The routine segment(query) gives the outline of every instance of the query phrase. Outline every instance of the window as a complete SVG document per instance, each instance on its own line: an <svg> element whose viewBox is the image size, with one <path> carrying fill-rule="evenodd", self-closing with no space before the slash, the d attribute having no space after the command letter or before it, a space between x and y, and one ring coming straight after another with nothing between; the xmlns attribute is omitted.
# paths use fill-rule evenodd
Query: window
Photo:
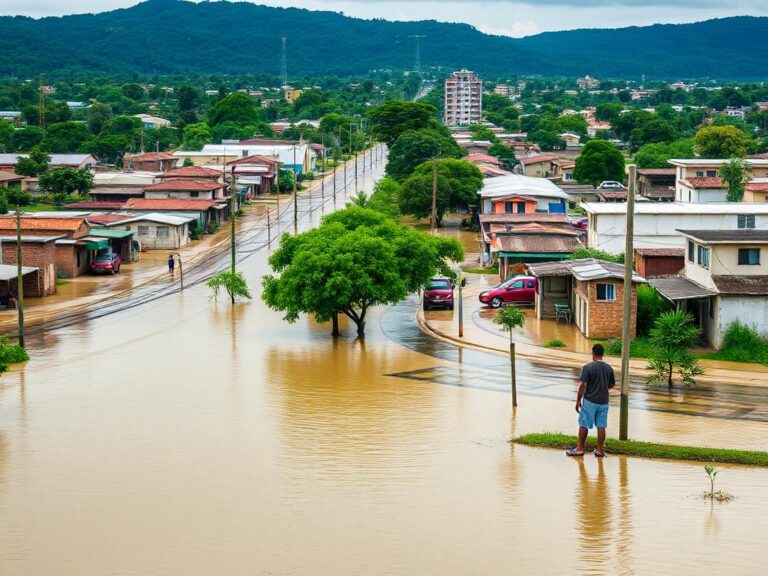
<svg viewBox="0 0 768 576"><path fill-rule="evenodd" d="M708 170L706 174L708 178L709 177L716 177L717 175L717 171L715 170Z"/></svg>
<svg viewBox="0 0 768 576"><path fill-rule="evenodd" d="M597 293L596 297L597 301L604 301L611 302L615 301L615 284L603 284L599 283L596 285Z"/></svg>
<svg viewBox="0 0 768 576"><path fill-rule="evenodd" d="M513 203L511 202L505 202L504 206L505 208L505 213L509 214L513 213Z"/></svg>
<svg viewBox="0 0 768 576"><path fill-rule="evenodd" d="M696 171L696 177L702 177L704 176L704 172L702 171Z"/></svg>
<svg viewBox="0 0 768 576"><path fill-rule="evenodd" d="M760 265L760 248L742 248L738 250L738 265Z"/></svg>
<svg viewBox="0 0 768 576"><path fill-rule="evenodd" d="M688 261L694 263L695 261L695 246L694 242L689 240L688 243Z"/></svg>
<svg viewBox="0 0 768 576"><path fill-rule="evenodd" d="M737 227L740 229L755 229L755 215L738 215L737 220Z"/></svg>
<svg viewBox="0 0 768 576"><path fill-rule="evenodd" d="M141 236L148 236L149 234L149 226L140 226L142 225L138 226L138 235Z"/></svg>
<svg viewBox="0 0 768 576"><path fill-rule="evenodd" d="M516 281L509 286L509 289L522 289L523 287L523 281L521 280L517 281Z"/></svg>
<svg viewBox="0 0 768 576"><path fill-rule="evenodd" d="M526 287L530 289L534 288L535 286L535 281L533 280L527 280L526 283Z"/></svg>
<svg viewBox="0 0 768 576"><path fill-rule="evenodd" d="M698 248L698 264L705 268L709 268L709 258L710 252L709 248L704 247L699 245Z"/></svg>
<svg viewBox="0 0 768 576"><path fill-rule="evenodd" d="M165 226L158 226L156 230L156 236L159 238L168 238L169 236L169 227Z"/></svg>
<svg viewBox="0 0 768 576"><path fill-rule="evenodd" d="M199 196L199 191L191 191L190 193L190 197L194 198L198 198Z"/></svg>

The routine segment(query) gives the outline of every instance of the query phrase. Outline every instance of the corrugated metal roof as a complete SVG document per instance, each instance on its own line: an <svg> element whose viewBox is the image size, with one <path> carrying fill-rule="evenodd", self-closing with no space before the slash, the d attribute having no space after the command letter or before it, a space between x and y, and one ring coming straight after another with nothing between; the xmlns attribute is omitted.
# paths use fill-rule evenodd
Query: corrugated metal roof
<svg viewBox="0 0 768 576"><path fill-rule="evenodd" d="M15 279L18 277L18 269L17 265L0 264L0 281L7 281ZM38 271L37 267L22 266L22 275Z"/></svg>
<svg viewBox="0 0 768 576"><path fill-rule="evenodd" d="M623 279L624 275L624 265L616 263L599 260L591 258L547 263L534 264L528 265L532 274L539 277L548 276L558 276L570 274L579 280L586 281L608 278ZM633 282L643 283L647 281L644 278L635 272L633 272Z"/></svg>
<svg viewBox="0 0 768 576"><path fill-rule="evenodd" d="M635 249L635 253L645 257L685 257L685 248L639 248Z"/></svg>
<svg viewBox="0 0 768 576"><path fill-rule="evenodd" d="M717 243L725 243L732 242L737 243L768 242L768 230L758 229L715 230L686 230L678 229L677 231L685 235L704 242Z"/></svg>
<svg viewBox="0 0 768 576"><path fill-rule="evenodd" d="M582 247L581 243L577 238L570 236L558 236L542 234L525 234L521 235L501 236L496 237L495 246L499 252L508 253L538 253L569 254Z"/></svg>
<svg viewBox="0 0 768 576"><path fill-rule="evenodd" d="M667 277L665 278L659 278L649 279L649 284L655 288L665 298L673 302L681 300L708 297L716 294L715 292L703 287L684 277Z"/></svg>
<svg viewBox="0 0 768 576"><path fill-rule="evenodd" d="M756 276L715 275L714 275L713 274L712 279L719 293L726 295L752 295L764 297L768 295L768 276L764 275Z"/></svg>

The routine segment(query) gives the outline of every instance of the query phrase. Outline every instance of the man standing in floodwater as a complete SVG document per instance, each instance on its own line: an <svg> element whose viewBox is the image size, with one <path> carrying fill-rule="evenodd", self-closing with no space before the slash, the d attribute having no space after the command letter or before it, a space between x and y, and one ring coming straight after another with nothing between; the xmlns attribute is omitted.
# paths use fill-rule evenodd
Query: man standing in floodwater
<svg viewBox="0 0 768 576"><path fill-rule="evenodd" d="M604 349L601 344L595 344L592 349L592 362L586 364L582 369L575 408L579 416L579 429L577 446L566 451L566 455L573 457L580 457L584 455L584 446L590 428L597 427L597 447L593 452L596 457L601 457L605 455L604 446L607 424L607 417L609 406L609 390L615 386L615 375L612 367L603 361Z"/></svg>
<svg viewBox="0 0 768 576"><path fill-rule="evenodd" d="M175 262L172 252L168 257L168 267L170 275L173 276L174 274L175 266Z"/></svg>

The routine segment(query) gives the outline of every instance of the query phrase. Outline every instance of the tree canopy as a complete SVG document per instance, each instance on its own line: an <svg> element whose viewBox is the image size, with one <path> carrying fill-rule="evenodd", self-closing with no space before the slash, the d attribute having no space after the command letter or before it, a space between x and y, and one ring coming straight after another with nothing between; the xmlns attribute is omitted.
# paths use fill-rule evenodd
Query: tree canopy
<svg viewBox="0 0 768 576"><path fill-rule="evenodd" d="M275 274L264 276L262 297L270 308L284 312L286 321L295 322L301 313L312 314L318 322L331 321L339 311L356 323L358 336L364 336L367 313L373 306L397 303L422 286L437 273L449 273L449 260L460 261L464 252L456 240L429 235L403 226L375 210L353 206L324 217L319 227L297 235L283 235L279 248L270 256L269 262Z"/></svg>
<svg viewBox="0 0 768 576"><path fill-rule="evenodd" d="M210 111L208 122L210 126L214 126L227 122L231 122L237 125L243 126L258 123L260 119L259 109L253 99L247 94L240 92L236 92L227 96L213 105Z"/></svg>
<svg viewBox="0 0 768 576"><path fill-rule="evenodd" d="M393 145L400 135L409 131L431 128L436 125L435 118L436 108L430 104L419 102L411 102L399 100L392 100L372 109L368 114L371 124L371 132L374 137L389 146Z"/></svg>
<svg viewBox="0 0 768 576"><path fill-rule="evenodd" d="M429 128L407 131L399 136L390 150L386 168L387 175L401 181L410 176L418 165L433 158L462 158L466 152L458 146L453 138L441 130Z"/></svg>
<svg viewBox="0 0 768 576"><path fill-rule="evenodd" d="M574 172L575 179L582 184L591 184L595 186L605 180L623 181L625 177L625 164L623 156L616 146L605 140L594 140L585 144L576 160Z"/></svg>
<svg viewBox="0 0 768 576"><path fill-rule="evenodd" d="M697 131L695 138L696 150L701 157L706 158L743 158L747 152L747 139L745 134L738 128L734 126L705 126Z"/></svg>

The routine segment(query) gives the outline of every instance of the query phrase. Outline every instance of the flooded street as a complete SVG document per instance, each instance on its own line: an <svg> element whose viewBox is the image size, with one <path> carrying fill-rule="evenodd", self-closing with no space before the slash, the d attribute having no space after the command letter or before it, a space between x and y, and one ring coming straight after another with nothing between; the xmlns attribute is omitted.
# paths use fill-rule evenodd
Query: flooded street
<svg viewBox="0 0 768 576"><path fill-rule="evenodd" d="M558 452L510 445L509 438L523 432L554 430L575 432L573 373L521 361L520 406L512 413L505 358L435 342L415 328L416 300L372 312L364 342L344 323L340 340L330 338L330 327L304 318L290 326L260 301L260 278L267 270L267 250L255 251L263 236L253 231L249 256L240 264L256 297L248 304L212 303L203 284L146 304L34 336L29 364L1 377L0 394L0 575L292 575L689 574L703 571L751 574L764 572L763 550L768 533L768 470L724 466L717 485L737 497L732 503L711 505L698 497L709 484L701 464L621 458L570 460ZM768 448L768 424L652 410L645 399L631 408L631 428L638 438L681 443ZM316 224L324 211L301 201L302 228ZM619 410L611 411L609 426L615 432ZM292 213L284 214L282 227L292 229ZM371 174L367 171L359 187L371 187Z"/></svg>

